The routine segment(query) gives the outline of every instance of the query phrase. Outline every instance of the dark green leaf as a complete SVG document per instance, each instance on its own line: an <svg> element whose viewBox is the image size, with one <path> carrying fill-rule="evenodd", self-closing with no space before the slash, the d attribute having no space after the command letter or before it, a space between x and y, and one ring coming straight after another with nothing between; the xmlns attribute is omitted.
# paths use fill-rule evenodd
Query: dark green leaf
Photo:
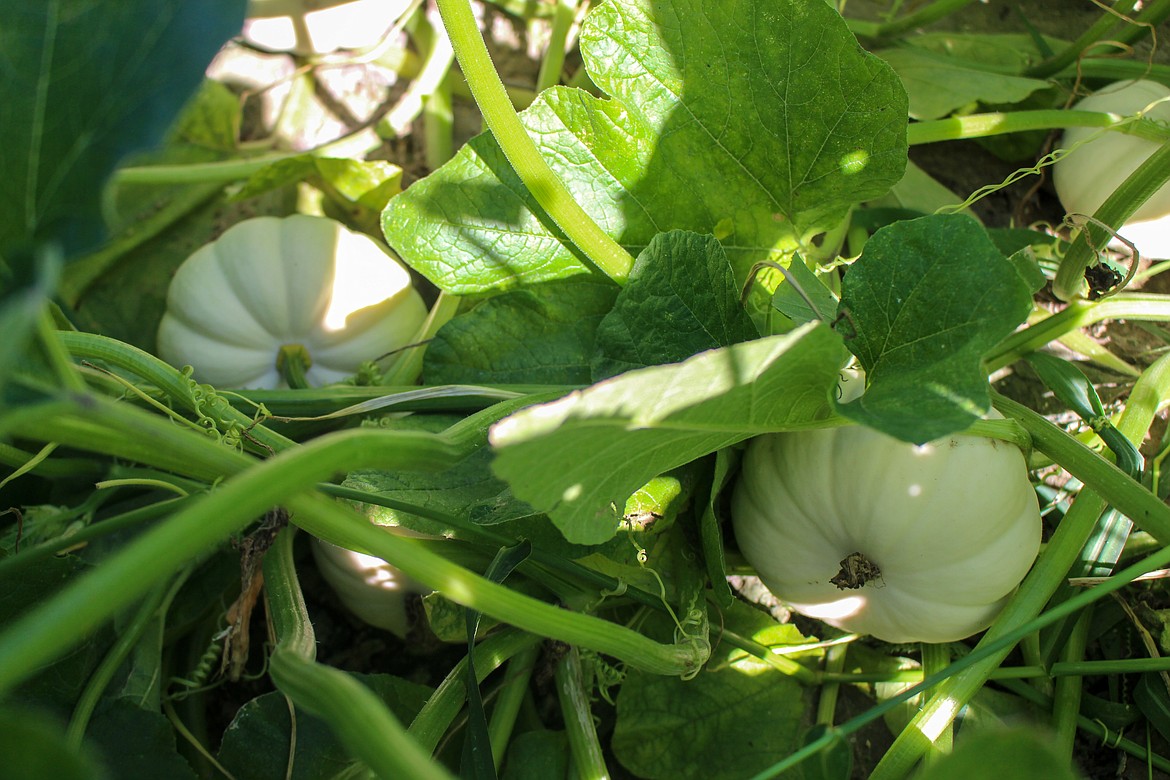
<svg viewBox="0 0 1170 780"><path fill-rule="evenodd" d="M441 328L425 353L424 378L429 384L496 383L588 384L591 380L590 361L595 349L595 335L598 324L613 305L618 289L615 285L586 276L549 283L509 292L487 299L471 310L454 318Z"/></svg>
<svg viewBox="0 0 1170 780"><path fill-rule="evenodd" d="M242 27L245 0L126 0L112 4L98 0L9 0L0 7L0 51L4 51L4 78L0 79L0 102L7 116L0 129L0 255L7 255L14 245L52 238L61 241L68 254L94 245L102 234L98 195L102 183L118 161L132 150L157 144L199 82L216 51Z"/></svg>
<svg viewBox="0 0 1170 780"><path fill-rule="evenodd" d="M707 0L634 0L597 5L583 26L580 47L590 79L612 99L598 99L583 91L559 87L544 91L521 118L554 172L603 229L636 255L656 234L676 229L713 234L723 241L740 283L757 260L773 257L840 223L852 204L881 195L900 178L906 161L906 98L898 79L884 63L861 49L836 11L825 3L802 0L727 0L714 13ZM580 274L583 264L550 225L489 135L475 138L446 165L393 200L382 217L387 241L413 266L442 288L462 294Z"/></svg>
<svg viewBox="0 0 1170 780"><path fill-rule="evenodd" d="M569 762L567 737L563 731L547 731L543 730L523 733L515 737L509 745L500 780L566 780L568 776Z"/></svg>
<svg viewBox="0 0 1170 780"><path fill-rule="evenodd" d="M622 289L612 310L602 321L597 333L597 354L593 361L593 380L600 380L635 368L677 362L703 351L757 338L759 334L740 301L740 290L722 247L714 237L683 231L673 231L655 236L637 258L626 286Z"/></svg>
<svg viewBox="0 0 1170 780"><path fill-rule="evenodd" d="M806 725L806 710L812 699L811 692L792 679L723 643L710 664L691 681L630 671L617 698L617 720L612 741L614 751L623 766L639 777L708 780L743 780L799 748ZM806 642L792 626L780 626L744 604L736 604L723 614L726 628L765 644Z"/></svg>
<svg viewBox="0 0 1170 780"><path fill-rule="evenodd" d="M703 353L682 363L632 371L548 404L527 408L497 424L490 437L498 453L492 468L511 484L514 494L548 514L569 541L586 544L602 543L615 535L625 503L631 494L655 476L758 433L813 427L832 416L830 400L845 353L837 335L824 325L806 325L785 336L772 337Z"/></svg>
<svg viewBox="0 0 1170 780"><path fill-rule="evenodd" d="M973 219L960 215L926 217L885 227L870 237L860 258L850 267L843 280L838 328L866 371L867 389L859 400L837 406L842 415L903 440L923 443L966 428L990 408L990 385L981 364L982 355L1021 323L1031 310L1031 297L1021 277Z"/></svg>
<svg viewBox="0 0 1170 780"><path fill-rule="evenodd" d="M282 694L274 692L257 697L242 707L225 733L218 758L238 780L269 780L288 777L292 780L328 780L352 769L354 761L323 721L300 711L296 712L296 741L292 775L286 775L290 754L290 706ZM410 722L431 694L432 689L388 675L354 675L383 700L400 721Z"/></svg>
<svg viewBox="0 0 1170 780"><path fill-rule="evenodd" d="M916 776L917 780L985 780L989 778L1029 780L1036 777L1048 780L1076 780L1081 776L1072 768L1067 754L1062 754L1051 741L1040 734L1025 728L982 731L969 739L959 739L953 753L932 763Z"/></svg>
<svg viewBox="0 0 1170 780"><path fill-rule="evenodd" d="M141 709L129 700L117 698L94 718L86 732L87 741L97 748L111 774L119 780L157 780L162 777L171 780L194 780L197 776L186 760L177 752L175 731L166 717L159 713Z"/></svg>
<svg viewBox="0 0 1170 780"><path fill-rule="evenodd" d="M99 780L110 777L88 750L79 751L67 741L63 727L39 712L21 709L6 708L0 711L0 754L3 758L3 776L8 780Z"/></svg>

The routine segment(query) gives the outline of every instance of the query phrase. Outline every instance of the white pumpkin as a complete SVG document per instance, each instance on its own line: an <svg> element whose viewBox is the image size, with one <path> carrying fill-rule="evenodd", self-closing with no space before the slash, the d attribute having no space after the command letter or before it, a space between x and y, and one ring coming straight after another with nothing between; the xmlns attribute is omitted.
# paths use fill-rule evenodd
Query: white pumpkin
<svg viewBox="0 0 1170 780"><path fill-rule="evenodd" d="M800 613L840 628L895 643L957 641L988 627L1034 562L1041 539L1040 511L1021 450L1005 441L957 434L919 447L859 426L759 436L749 443L731 505L733 528L740 550L775 596Z"/></svg>
<svg viewBox="0 0 1170 780"><path fill-rule="evenodd" d="M320 573L337 595L344 606L357 617L368 624L391 632L404 638L410 627L410 617L407 613L406 599L409 594L427 594L430 589L412 580L395 567L374 556L346 549L319 539L313 539L312 551ZM395 528L387 532L418 538L431 538L400 528Z"/></svg>
<svg viewBox="0 0 1170 780"><path fill-rule="evenodd" d="M412 285L408 271L373 239L326 218L296 215L287 218L261 217L240 222L190 256L177 271L168 290L167 309L158 331L158 355L175 366L192 365L196 380L219 387L272 388L287 386L278 365L282 352L302 347L308 358L305 380L311 386L333 383L352 375L364 361L372 360L409 344L426 317L426 306Z"/></svg>
<svg viewBox="0 0 1170 780"><path fill-rule="evenodd" d="M1053 183L1065 212L1092 215L1129 175L1160 147L1158 142L1118 132L1107 132L1086 143L1053 165ZM1170 88L1152 81L1138 80L1113 83L1075 104L1073 109L1131 115L1150 107L1144 117L1170 123ZM1144 258L1170 258L1170 184L1157 192L1138 209L1118 232L1135 245ZM1076 127L1065 130L1059 145L1066 150L1100 132L1098 128Z"/></svg>

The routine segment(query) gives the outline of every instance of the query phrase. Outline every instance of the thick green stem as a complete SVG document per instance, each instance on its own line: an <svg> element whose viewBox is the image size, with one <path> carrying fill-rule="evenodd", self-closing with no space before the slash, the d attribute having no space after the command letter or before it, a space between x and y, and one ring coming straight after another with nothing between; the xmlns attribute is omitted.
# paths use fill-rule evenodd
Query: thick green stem
<svg viewBox="0 0 1170 780"><path fill-rule="evenodd" d="M1035 412L1007 398L996 396L993 402L999 411L1019 422L1031 435L1035 448L1046 454L1143 529L1164 544L1170 545L1170 507L1111 463Z"/></svg>
<svg viewBox="0 0 1170 780"><path fill-rule="evenodd" d="M269 616L276 642L269 659L269 672L277 687L298 707L323 718L348 750L382 778L407 777L422 780L451 780L453 776L420 749L381 699L349 674L315 662L316 643L296 574L292 551L293 533L287 528L279 534L274 544L265 555L264 574Z"/></svg>
<svg viewBox="0 0 1170 780"><path fill-rule="evenodd" d="M46 661L76 645L92 630L187 561L219 543L273 506L284 504L295 515L298 524L325 539L349 548L365 549L397 566L407 574L459 603L538 634L611 654L637 667L656 673L685 675L703 664L710 649L699 642L676 646L661 645L632 630L593 617L564 610L487 581L410 540L385 533L349 509L320 494L303 492L334 474L361 468L396 470L445 470L485 443L489 425L525 402L506 402L465 419L440 434L364 428L330 434L261 462L192 433L173 434L178 428L143 411L100 399L81 397L76 414L86 420L86 429L71 428L78 446L87 447L95 437L114 452L139 439L155 446L138 450L148 463L159 457L214 478L238 474L143 535L0 633L0 693L20 682ZM29 436L45 435L44 424L32 426ZM161 454L156 442L172 435ZM70 422L59 415L48 422Z"/></svg>
<svg viewBox="0 0 1170 780"><path fill-rule="evenodd" d="M1121 293L1095 301L1078 300L1070 302L1065 309L1009 336L985 356L984 363L989 373L1009 365L1067 333L1105 320L1118 319L1170 322L1170 302L1165 295L1133 293Z"/></svg>
<svg viewBox="0 0 1170 780"><path fill-rule="evenodd" d="M574 775L581 780L607 780L610 776L600 744L594 723L588 693L584 688L581 662L577 647L571 647L557 665L555 675L557 690L569 745L572 764L575 770Z"/></svg>
<svg viewBox="0 0 1170 780"><path fill-rule="evenodd" d="M1073 127L1109 128L1117 131L1160 142L1170 139L1170 130L1150 120L1110 113L1073 110L1048 109L1039 110L974 114L912 123L908 127L907 136L909 145L987 137L1026 131L1059 129Z"/></svg>
<svg viewBox="0 0 1170 780"><path fill-rule="evenodd" d="M410 724L407 732L425 752L433 753L460 712L466 699L467 661L466 656L448 674ZM478 681L481 682L509 659L538 645L539 637L507 627L478 643L474 651L474 665Z"/></svg>
<svg viewBox="0 0 1170 780"><path fill-rule="evenodd" d="M554 222L594 265L617 283L624 284L634 261L623 248L600 228L579 205L541 155L512 107L481 36L468 0L436 0L460 66L487 125L501 149L531 194Z"/></svg>
<svg viewBox="0 0 1170 780"><path fill-rule="evenodd" d="M1082 687L1083 680L1080 676L1067 675L1057 678L1054 688L1054 697L1052 713L1052 725L1058 750L1063 754L1071 757L1073 753L1073 745L1077 729L1077 719L1081 709ZM1093 611L1091 606L1079 615L1061 653L1061 660L1066 663L1075 663L1083 659L1089 633L1091 618Z"/></svg>
<svg viewBox="0 0 1170 780"><path fill-rule="evenodd" d="M1111 194L1092 216L1093 220L1081 228L1060 265L1053 283L1053 293L1062 300L1070 301L1082 294L1085 269L1097 260L1099 250L1108 243L1112 233L1101 225L1119 230L1133 213L1152 196L1170 181L1170 141L1166 141Z"/></svg>
<svg viewBox="0 0 1170 780"><path fill-rule="evenodd" d="M513 732L521 706L528 692L530 682L539 652L538 646L534 645L523 650L509 661L505 681L495 700L491 715L489 732L494 762L497 772L501 765Z"/></svg>

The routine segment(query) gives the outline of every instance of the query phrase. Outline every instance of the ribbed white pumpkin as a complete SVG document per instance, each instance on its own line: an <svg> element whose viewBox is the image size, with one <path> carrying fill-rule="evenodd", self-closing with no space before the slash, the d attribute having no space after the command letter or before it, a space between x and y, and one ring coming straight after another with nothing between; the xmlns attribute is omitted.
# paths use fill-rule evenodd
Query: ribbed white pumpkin
<svg viewBox="0 0 1170 780"><path fill-rule="evenodd" d="M353 374L364 361L375 359L410 343L426 316L426 306L412 286L408 271L374 240L327 218L296 215L284 218L260 217L240 222L191 255L177 271L168 291L167 308L158 331L158 352L163 359L176 366L192 365L196 380L220 387L275 388L285 385L276 361L282 347L300 344L312 360L304 378L312 387L339 381Z"/></svg>
<svg viewBox="0 0 1170 780"><path fill-rule="evenodd" d="M740 550L775 596L797 611L851 632L867 634L888 642L946 642L961 639L988 627L1034 562L1041 539L1040 513L1021 450L1001 440L957 435L917 447L861 426L759 436L749 443L732 503L733 528ZM881 572L856 589L842 588L830 581L840 576L846 559L871 563Z"/></svg>
<svg viewBox="0 0 1170 780"><path fill-rule="evenodd" d="M1107 132L1088 142L1053 165L1053 183L1065 212L1092 215L1126 178L1161 146L1158 142L1118 132ZM1170 258L1170 185L1157 192L1138 209L1118 232L1136 246L1144 258ZM1160 100L1170 98L1170 88L1152 81L1138 80L1113 83L1075 104L1072 109L1131 115L1143 110ZM1067 149L1101 132L1098 128L1077 127L1065 129L1060 146ZM1152 106L1144 117L1170 123L1170 100Z"/></svg>
<svg viewBox="0 0 1170 780"><path fill-rule="evenodd" d="M412 580L395 567L376 557L340 547L319 539L314 539L312 550L319 572L338 596L343 605L362 621L404 637L410 628L410 622L406 607L407 595L429 593L430 589ZM395 527L390 533L419 538L428 537Z"/></svg>

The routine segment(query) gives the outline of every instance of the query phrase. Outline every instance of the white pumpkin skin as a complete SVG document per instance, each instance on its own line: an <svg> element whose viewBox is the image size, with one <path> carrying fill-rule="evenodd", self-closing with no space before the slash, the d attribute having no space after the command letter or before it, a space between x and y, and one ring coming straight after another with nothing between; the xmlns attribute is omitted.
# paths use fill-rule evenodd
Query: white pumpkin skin
<svg viewBox="0 0 1170 780"><path fill-rule="evenodd" d="M312 551L319 571L347 609L367 624L389 631L400 637L405 637L410 627L406 606L408 594L427 594L430 589L412 580L398 569L379 558L340 547L320 539L313 539ZM417 538L431 538L401 528L385 529L390 533Z"/></svg>
<svg viewBox="0 0 1170 780"><path fill-rule="evenodd" d="M1159 148L1160 144L1154 141L1118 132L1107 132L1082 146L1053 165L1053 182L1063 208L1069 213L1092 215L1129 175ZM1118 232L1136 246L1144 258L1170 258L1170 184L1158 191L1139 208ZM1132 115L1161 99L1170 98L1170 88L1155 82L1140 80L1113 83L1075 104L1072 109ZM1065 129L1060 146L1067 149L1100 132L1099 128L1076 127ZM1144 117L1170 123L1170 101L1153 106Z"/></svg>
<svg viewBox="0 0 1170 780"><path fill-rule="evenodd" d="M340 381L353 374L362 364L406 345L413 339L428 313L405 268L374 240L327 218L299 215L284 218L263 217L242 221L191 255L177 270L168 292L167 309L158 331L158 355L175 366L192 365L196 380L219 387L272 388L287 386L276 364L283 346L301 344L312 360L304 378L311 387Z"/></svg>
<svg viewBox="0 0 1170 780"><path fill-rule="evenodd" d="M867 634L892 643L957 641L987 627L1033 564L1042 538L1039 508L1022 453L1012 444L992 439L956 435L919 447L860 426L847 427L761 436L750 442L732 501L733 528L740 550L775 596L799 612L851 632ZM858 552L880 569L881 576L856 589L842 589L829 581L840 572L842 560Z"/></svg>

